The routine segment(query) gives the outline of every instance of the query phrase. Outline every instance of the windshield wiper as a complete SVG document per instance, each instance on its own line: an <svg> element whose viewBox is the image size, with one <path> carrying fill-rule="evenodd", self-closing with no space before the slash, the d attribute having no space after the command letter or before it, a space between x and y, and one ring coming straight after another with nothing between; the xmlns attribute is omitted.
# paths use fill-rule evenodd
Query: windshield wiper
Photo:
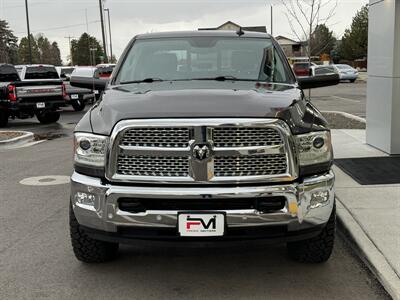
<svg viewBox="0 0 400 300"><path fill-rule="evenodd" d="M238 78L234 76L228 75L226 76L209 77L199 78L193 78L190 80L205 80L222 81L257 81L256 79L252 79Z"/></svg>
<svg viewBox="0 0 400 300"><path fill-rule="evenodd" d="M163 79L159 78L147 78L140 80L128 81L120 82L120 84L124 84L141 83L145 83L160 82L164 81Z"/></svg>

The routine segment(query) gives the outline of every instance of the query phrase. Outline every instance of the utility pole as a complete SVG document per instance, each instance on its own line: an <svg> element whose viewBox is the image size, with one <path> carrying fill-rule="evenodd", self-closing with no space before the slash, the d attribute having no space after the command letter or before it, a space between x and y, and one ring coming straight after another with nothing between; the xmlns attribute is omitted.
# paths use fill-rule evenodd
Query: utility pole
<svg viewBox="0 0 400 300"><path fill-rule="evenodd" d="M71 65L73 65L72 52L71 39L76 38L72 36L68 36L64 38L68 39L69 43L70 55Z"/></svg>
<svg viewBox="0 0 400 300"><path fill-rule="evenodd" d="M26 16L27 26L28 38L29 56L29 63L32 64L32 55L31 40L30 27L29 22L29 18L28 5L27 0L25 0Z"/></svg>
<svg viewBox="0 0 400 300"><path fill-rule="evenodd" d="M106 11L107 11L108 17L109 36L110 50L110 62L111 62L113 58L112 47L112 36L111 31L110 14L110 9L108 8L103 9Z"/></svg>
<svg viewBox="0 0 400 300"><path fill-rule="evenodd" d="M95 66L96 64L96 51L99 49L92 47L94 48L91 48L89 49L91 54L92 54L90 58L92 66Z"/></svg>
<svg viewBox="0 0 400 300"><path fill-rule="evenodd" d="M271 19L271 23L270 27L271 26L270 30L271 32L271 36L273 36L273 6L271 3L270 7L271 11L270 10Z"/></svg>
<svg viewBox="0 0 400 300"><path fill-rule="evenodd" d="M108 61L106 45L105 38L104 18L103 13L104 15L102 0L99 0L100 15L101 23L102 34L103 46L104 58L104 62L107 63Z"/></svg>

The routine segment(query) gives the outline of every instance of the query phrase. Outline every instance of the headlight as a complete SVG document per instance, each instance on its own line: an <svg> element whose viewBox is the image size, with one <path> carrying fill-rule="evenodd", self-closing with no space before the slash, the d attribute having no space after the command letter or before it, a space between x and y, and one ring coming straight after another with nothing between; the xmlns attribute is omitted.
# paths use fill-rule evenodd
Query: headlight
<svg viewBox="0 0 400 300"><path fill-rule="evenodd" d="M300 166L305 166L317 164L324 163L328 162L333 159L333 153L332 149L330 132L326 131L322 131L320 132L316 132L305 134L295 136L299 157L299 162Z"/></svg>
<svg viewBox="0 0 400 300"><path fill-rule="evenodd" d="M91 166L96 167L105 167L105 158L106 148L108 141L108 137L104 136L86 133L75 133L74 137L75 141L74 146L75 149L74 154L74 161L78 164Z"/></svg>

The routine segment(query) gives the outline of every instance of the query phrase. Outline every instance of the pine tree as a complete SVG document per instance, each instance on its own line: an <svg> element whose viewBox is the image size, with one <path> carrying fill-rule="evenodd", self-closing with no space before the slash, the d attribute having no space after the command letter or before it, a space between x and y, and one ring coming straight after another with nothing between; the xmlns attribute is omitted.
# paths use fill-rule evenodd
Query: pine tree
<svg viewBox="0 0 400 300"><path fill-rule="evenodd" d="M29 47L28 37L23 37L20 42L18 49L18 53L19 63L22 64L30 64ZM36 64L40 63L40 53L37 42L33 35L32 34L30 35L32 54L32 64Z"/></svg>
<svg viewBox="0 0 400 300"><path fill-rule="evenodd" d="M75 39L71 41L72 63L74 65L93 65L98 64L102 62L104 58L104 53L99 41L94 37L84 32L78 40Z"/></svg>
<svg viewBox="0 0 400 300"><path fill-rule="evenodd" d="M321 25L317 25L312 35L311 34L312 45L311 54L314 56L319 56L322 54L330 54L330 53L334 48L336 43L336 39L333 35L333 31L330 31L328 27L323 24L319 24Z"/></svg>
<svg viewBox="0 0 400 300"><path fill-rule="evenodd" d="M364 6L356 15L353 19L351 26L351 28L346 30L343 36L340 48L340 55L342 59L352 60L357 59L361 59L367 57L368 45L368 6Z"/></svg>
<svg viewBox="0 0 400 300"><path fill-rule="evenodd" d="M10 30L8 23L4 20L0 20L0 63L6 63L17 64L18 62L18 57L17 53L18 49L17 42L18 42L18 38L14 35L12 30Z"/></svg>

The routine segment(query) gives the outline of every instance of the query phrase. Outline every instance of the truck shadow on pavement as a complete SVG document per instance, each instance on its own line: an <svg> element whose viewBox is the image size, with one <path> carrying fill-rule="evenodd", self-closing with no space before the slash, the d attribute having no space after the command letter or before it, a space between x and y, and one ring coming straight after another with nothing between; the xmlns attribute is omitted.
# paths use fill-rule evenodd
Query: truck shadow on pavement
<svg viewBox="0 0 400 300"><path fill-rule="evenodd" d="M186 298L267 299L271 298L298 299L385 299L385 294L371 276L366 278L364 266L353 256L348 254L349 250L344 245L343 241L339 239L331 260L324 264L317 265L296 263L288 259L285 245L240 245L233 247L219 247L200 246L196 248L188 247L157 247L145 246L141 247L121 246L118 260L109 263L97 265L81 265L80 271L85 273L85 278L97 277L95 281L89 279L86 283L87 288L95 287L95 282L106 281L109 288L113 287L139 298L143 297L171 299L180 298Z"/></svg>

